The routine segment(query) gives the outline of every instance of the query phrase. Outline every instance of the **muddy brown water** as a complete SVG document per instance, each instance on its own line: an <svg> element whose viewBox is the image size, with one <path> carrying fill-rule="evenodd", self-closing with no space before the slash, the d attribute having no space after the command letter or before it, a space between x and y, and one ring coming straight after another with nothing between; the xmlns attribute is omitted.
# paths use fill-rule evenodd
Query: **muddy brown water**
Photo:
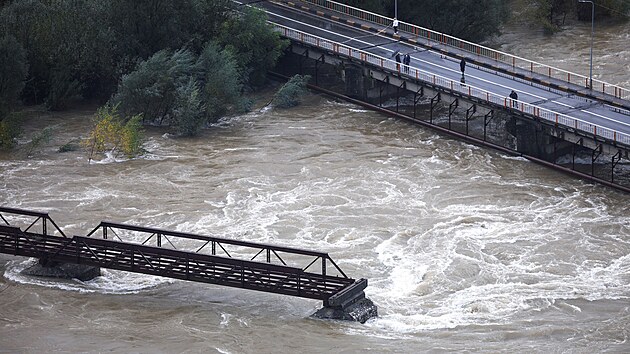
<svg viewBox="0 0 630 354"><path fill-rule="evenodd" d="M370 279L367 294L379 307L380 317L365 324L316 320L309 317L321 304L315 301L105 270L102 277L86 282L39 279L18 274L33 261L0 254L0 353L74 352L221 353L331 352L336 353L405 353L453 351L619 353L630 352L630 215L628 195L567 176L520 159L446 138L426 129L323 96L309 95L301 106L288 110L268 109L226 119L193 139L175 139L159 129L147 130L146 156L130 160L109 157L89 165L82 151L59 154L54 150L74 137L86 134L93 106L61 114L33 114L26 131L54 125L54 140L30 158L0 156L0 201L1 205L46 211L68 234L85 234L102 219L329 252L349 276ZM585 25L550 38L515 28L502 37L502 50L587 74L590 27ZM630 88L630 25L622 24L597 32L595 77Z"/></svg>

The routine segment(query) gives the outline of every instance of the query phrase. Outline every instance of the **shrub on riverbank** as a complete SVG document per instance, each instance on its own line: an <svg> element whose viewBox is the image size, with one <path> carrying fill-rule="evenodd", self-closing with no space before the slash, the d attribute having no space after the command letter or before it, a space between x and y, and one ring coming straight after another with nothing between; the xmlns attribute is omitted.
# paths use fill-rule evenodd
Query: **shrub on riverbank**
<svg viewBox="0 0 630 354"><path fill-rule="evenodd" d="M294 75L290 80L281 87L275 95L272 102L275 107L282 108L288 108L293 107L299 105L302 96L308 92L306 86L311 77L308 75Z"/></svg>
<svg viewBox="0 0 630 354"><path fill-rule="evenodd" d="M142 152L143 132L142 133L141 115L135 115L125 121L119 114L117 106L107 106L99 108L95 116L95 125L87 139L83 140L82 145L87 151L89 162L93 159L95 155L99 153L110 152L116 156L121 153L128 157L134 157Z"/></svg>

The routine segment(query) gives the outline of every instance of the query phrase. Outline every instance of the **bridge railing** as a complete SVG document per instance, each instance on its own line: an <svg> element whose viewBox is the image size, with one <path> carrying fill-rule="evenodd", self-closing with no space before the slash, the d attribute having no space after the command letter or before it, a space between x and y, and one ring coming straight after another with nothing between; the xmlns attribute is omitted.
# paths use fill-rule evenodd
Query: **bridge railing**
<svg viewBox="0 0 630 354"><path fill-rule="evenodd" d="M140 241L142 245L154 245L158 247L170 247L177 250L175 238L198 241L201 246L192 252L198 253L209 248L210 255L232 258L235 251L243 251L251 256L250 261L269 263L278 262L284 266L288 265L288 257L299 258L307 265L301 267L303 271L307 271L318 262L320 267L314 271L326 276L330 269L327 265L332 265L332 271L347 279L347 276L327 253L301 249L236 240L203 235L151 228L103 221L85 237L91 237L99 232L103 239L117 239L123 242L131 242L135 240L121 239L122 232L128 231L133 232L137 235L144 235L144 240Z"/></svg>
<svg viewBox="0 0 630 354"><path fill-rule="evenodd" d="M597 137L602 137L616 143L630 145L630 135L626 134L598 125L587 122L574 117L520 101L513 100L505 95L492 92L445 77L416 68L398 63L391 59L383 57L336 42L275 23L270 22L274 27L284 37L332 52L345 57L352 58L379 68L423 81L427 83L461 93L504 108L522 112L531 116L543 119L556 125L563 125Z"/></svg>
<svg viewBox="0 0 630 354"><path fill-rule="evenodd" d="M15 208L4 207L0 207L0 221L9 226L17 226L11 224L10 219L7 214L13 215L21 219L26 219L30 224L23 230L28 233L32 228L37 227L38 223L43 235L48 235L48 227L50 223L54 227L54 231L58 232L63 238L67 237L64 233L50 217L48 213L39 212ZM33 220L28 218L35 218Z"/></svg>
<svg viewBox="0 0 630 354"><path fill-rule="evenodd" d="M550 78L587 88L589 87L589 77L550 66L503 52L461 39L412 24L399 21L399 31L408 33L420 38L464 51L477 56L490 59L513 68L517 68L530 73L546 76ZM301 0L306 2L349 16L386 27L391 25L394 19L337 2L327 0ZM616 85L593 79L592 89L620 99L630 99L630 90Z"/></svg>

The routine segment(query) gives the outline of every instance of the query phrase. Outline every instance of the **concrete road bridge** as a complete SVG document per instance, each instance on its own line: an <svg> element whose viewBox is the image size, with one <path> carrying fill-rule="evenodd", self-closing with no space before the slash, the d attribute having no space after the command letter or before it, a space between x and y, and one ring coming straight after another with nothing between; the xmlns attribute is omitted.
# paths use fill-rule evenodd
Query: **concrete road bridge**
<svg viewBox="0 0 630 354"><path fill-rule="evenodd" d="M243 5L256 6L267 12L270 22L281 35L291 41L290 51L292 57L278 66L277 73L286 76L299 73L312 75L312 87L413 121L475 143L492 147L626 192L630 192L630 90L581 75L515 56L408 23L400 22L397 34L392 27L393 19L329 0L276 0L272 1L236 1ZM503 139L492 139L488 130L491 121L501 121L504 132L516 140L510 143ZM409 65L397 62L395 54L411 56ZM418 110L429 111L428 119L419 118ZM437 115L448 116L448 121L435 119ZM518 95L515 100L509 96L513 90ZM461 71L462 59L465 63L465 72Z"/></svg>

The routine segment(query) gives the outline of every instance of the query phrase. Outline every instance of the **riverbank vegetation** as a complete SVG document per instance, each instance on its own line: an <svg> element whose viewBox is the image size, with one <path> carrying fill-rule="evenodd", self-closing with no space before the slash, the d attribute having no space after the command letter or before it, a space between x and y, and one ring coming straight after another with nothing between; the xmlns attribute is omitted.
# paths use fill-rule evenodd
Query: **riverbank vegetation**
<svg viewBox="0 0 630 354"><path fill-rule="evenodd" d="M287 44L267 25L265 13L235 3L230 0L183 0L175 1L153 0L134 1L122 0L15 0L0 2L0 150L14 147L20 133L20 105L44 105L50 110L65 110L78 101L96 101L123 126L133 118L145 124L167 126L177 135L194 136L201 128L227 114L246 111L251 104L246 95L264 85L267 71L275 65ZM480 41L497 34L512 12L550 32L556 31L568 16L590 21L590 3L578 3L574 0L511 0L443 1L417 0L398 2L400 19L473 41ZM627 17L630 5L627 0L596 0L596 20L605 17ZM389 16L394 14L394 2L390 0L338 0ZM298 78L277 95L278 105L298 103L298 96L294 96L305 83L304 78Z"/></svg>
<svg viewBox="0 0 630 354"><path fill-rule="evenodd" d="M65 110L76 101L97 101L123 124L140 117L143 123L170 126L180 135L193 135L203 126L230 112L238 112L248 108L248 100L244 97L264 84L267 70L273 67L287 44L267 25L265 13L246 7L239 7L230 0L131 1L123 0L15 0L0 3L0 132L0 149L13 147L19 134L20 102L28 105L43 104L50 110Z"/></svg>

